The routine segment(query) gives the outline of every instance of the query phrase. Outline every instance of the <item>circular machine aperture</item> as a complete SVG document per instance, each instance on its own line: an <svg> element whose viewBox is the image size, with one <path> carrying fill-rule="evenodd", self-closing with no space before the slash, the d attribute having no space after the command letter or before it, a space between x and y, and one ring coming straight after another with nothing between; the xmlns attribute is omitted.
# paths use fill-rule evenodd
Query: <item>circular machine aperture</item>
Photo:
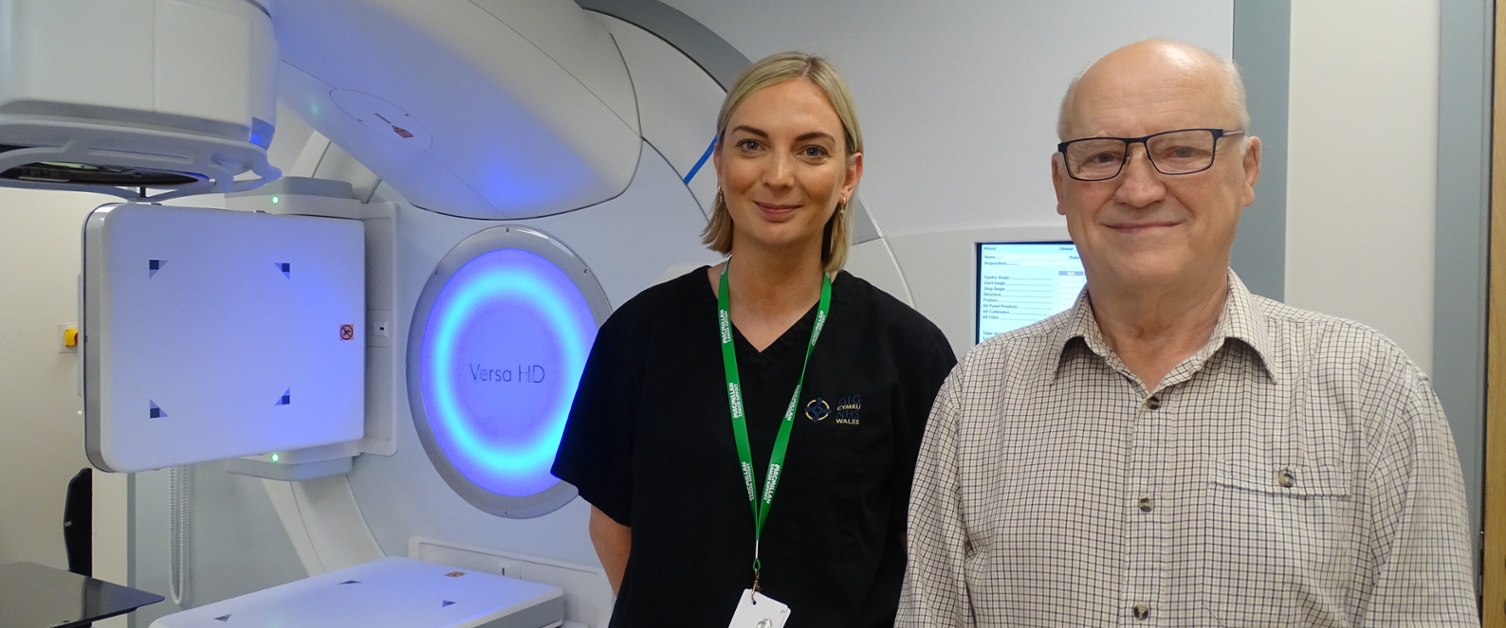
<svg viewBox="0 0 1506 628"><path fill-rule="evenodd" d="M514 226L493 228L473 235L451 250L440 262L422 292L410 330L407 375L410 401L418 434L429 457L451 488L473 505L489 513L512 518L536 517L556 510L575 497L574 488L549 474L573 398L598 326L611 311L604 292L583 261L555 240L536 230Z"/></svg>

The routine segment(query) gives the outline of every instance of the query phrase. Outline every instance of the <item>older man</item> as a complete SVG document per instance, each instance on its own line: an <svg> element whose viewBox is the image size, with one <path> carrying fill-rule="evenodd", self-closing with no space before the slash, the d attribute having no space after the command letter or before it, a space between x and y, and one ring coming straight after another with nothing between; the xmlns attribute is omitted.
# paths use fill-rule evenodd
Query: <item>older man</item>
<svg viewBox="0 0 1506 628"><path fill-rule="evenodd" d="M1461 626L1478 624L1462 483L1451 434L1426 376L1388 339L1357 323L1289 307L1251 294L1227 266L1240 212L1252 202L1260 169L1261 141L1248 133L1242 86L1234 66L1196 48L1165 40L1130 45L1101 58L1070 87L1061 107L1059 151L1051 163L1058 204L1086 267L1087 286L1072 309L1040 323L993 339L972 351L952 373L937 399L920 454L910 513L909 564L898 623L905 626Z"/></svg>

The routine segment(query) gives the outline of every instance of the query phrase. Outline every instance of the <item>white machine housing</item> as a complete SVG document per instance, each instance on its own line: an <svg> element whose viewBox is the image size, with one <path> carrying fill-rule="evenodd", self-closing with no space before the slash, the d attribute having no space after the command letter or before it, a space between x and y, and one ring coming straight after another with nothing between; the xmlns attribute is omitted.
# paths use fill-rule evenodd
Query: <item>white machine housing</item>
<svg viewBox="0 0 1506 628"><path fill-rule="evenodd" d="M494 224L473 219L524 220L594 255L582 255L615 305L664 277L716 259L696 238L716 187L707 155L722 90L718 82L669 43L626 22L583 11L570 0L538 0L514 3L454 0L424 4L422 11L397 0L305 0L262 4L273 18L281 51L280 106L292 114L272 150L295 176L350 182L350 201L329 195L319 205L359 203L350 223L382 224L381 254L367 259L364 309L356 338L367 346L366 382L324 383L366 396L366 430L351 433L364 453L346 473L261 481L271 504L246 517L232 515L248 534L262 535L268 513L283 526L297 557L279 556L277 567L238 562L262 587L402 555L552 584L563 589L564 618L594 628L606 626L614 598L584 530L587 508L579 499L536 519L505 519L475 508L446 486L419 443L402 380L406 337L420 289L448 249ZM257 211L300 211L309 193L273 186L225 199L226 206ZM205 540L176 555L143 548L132 563L144 585L159 574L147 565L166 557L181 574L200 555L218 553ZM199 603L247 594L195 583L195 593L180 603L144 611L143 622ZM235 450L202 448L182 464L272 451L266 444L247 448L238 436ZM207 506L229 493L195 480L192 499ZM601 255L626 241L654 242L626 259ZM247 481L243 476L203 472L194 476L212 484ZM245 234L203 234L203 242L241 242ZM231 462L232 467L270 466L259 458ZM140 473L134 480L143 490L159 476ZM206 527L183 533L190 538L221 534ZM359 271L345 284L359 292L364 285ZM263 576L269 567L280 574L271 582ZM231 210L227 217L257 215ZM364 210L395 207L391 213Z"/></svg>
<svg viewBox="0 0 1506 628"><path fill-rule="evenodd" d="M168 188L152 197L160 199L191 194L249 189L281 174L266 159L275 123L278 49L268 14L248 0L0 0L0 186L97 191L132 199L144 196L140 188ZM235 176L252 170L258 178L235 182Z"/></svg>
<svg viewBox="0 0 1506 628"><path fill-rule="evenodd" d="M400 626L406 628L553 628L563 624L564 604L562 592L558 587L399 557L390 557L163 617L152 623L150 628L234 628L238 627L323 628L334 626Z"/></svg>
<svg viewBox="0 0 1506 628"><path fill-rule="evenodd" d="M546 216L603 202L623 193L634 176L641 144L639 107L623 55L605 26L574 3L555 0L487 0L431 2L404 0L302 0L277 3L272 13L284 59L279 88L283 104L404 194L412 204L438 213L484 219L516 219ZM696 156L711 138L700 134Z"/></svg>
<svg viewBox="0 0 1506 628"><path fill-rule="evenodd" d="M720 258L700 245L698 236L718 188L709 153L723 87L748 60L727 44L735 59L721 65L694 58L666 35L699 25L688 19L651 31L642 22L586 10L571 0L438 0L417 5L403 0L303 0L260 4L271 17L280 50L277 85L287 121L271 150L294 176L350 183L349 193L320 196L319 205L359 204L349 216L382 228L381 237L369 237L366 276L365 329L355 335L366 343L366 430L353 433L364 453L346 473L262 481L271 508L223 501L245 477L198 473L189 510L217 509L215 515L235 518L242 534L262 535L270 514L287 534L295 561L274 540L254 557L236 556L237 580L260 588L401 555L554 584L563 590L565 618L595 628L606 626L614 598L586 534L589 506L577 499L531 519L508 519L475 507L450 488L425 453L402 381L409 347L392 339L408 337L423 287L451 249L505 219L552 235L573 250L599 281L609 303L619 305L644 288ZM910 294L888 243L865 217L848 263L854 271L908 301ZM231 195L225 206L260 211L289 211L311 194L270 185L251 196ZM153 569L166 555L140 534L132 568L142 587L170 569ZM187 535L204 561L235 544L210 542L228 532L205 527ZM246 594L246 589L210 586L205 571L196 589L207 602ZM250 451L203 450L179 464L269 451L259 444ZM157 477L145 473L134 478L138 496L152 495ZM180 570L194 561L181 550L171 558ZM227 243L244 239L228 232L203 239ZM128 111L113 126L127 129L135 124ZM190 610L198 601L186 597L177 608ZM709 74L710 67L732 67L732 73ZM167 604L141 617L174 610ZM144 497L138 512L152 516ZM360 291L359 273L348 284ZM361 381L347 385L360 395Z"/></svg>

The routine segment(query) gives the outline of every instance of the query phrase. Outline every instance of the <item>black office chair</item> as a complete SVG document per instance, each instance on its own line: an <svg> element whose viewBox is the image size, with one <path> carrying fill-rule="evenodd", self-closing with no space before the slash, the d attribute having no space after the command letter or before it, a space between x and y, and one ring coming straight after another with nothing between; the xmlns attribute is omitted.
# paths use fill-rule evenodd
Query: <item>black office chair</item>
<svg viewBox="0 0 1506 628"><path fill-rule="evenodd" d="M64 511L63 534L69 572L88 577L92 577L92 468L83 468L68 482Z"/></svg>
<svg viewBox="0 0 1506 628"><path fill-rule="evenodd" d="M69 481L65 497L63 534L69 572L33 562L18 562L0 565L0 627L23 626L57 626L61 628L91 628L93 621L130 613L142 606L164 601L163 596L92 578L92 469L84 468Z"/></svg>

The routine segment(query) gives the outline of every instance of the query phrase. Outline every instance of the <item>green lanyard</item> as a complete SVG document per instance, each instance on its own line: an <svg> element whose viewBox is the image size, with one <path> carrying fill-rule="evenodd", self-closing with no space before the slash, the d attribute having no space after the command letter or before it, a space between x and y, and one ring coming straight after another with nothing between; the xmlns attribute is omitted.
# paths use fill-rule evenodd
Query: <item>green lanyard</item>
<svg viewBox="0 0 1506 628"><path fill-rule="evenodd" d="M730 259L721 273L718 296L720 336L733 430L743 478L755 522L754 571L754 590L758 590L758 582L761 565L759 558L759 540L780 476L798 402L810 356L825 323L829 310L831 291L830 278L824 273L818 310L802 367L801 375L783 418L772 449L762 499L758 499L753 478L753 469L740 381L732 337L727 268L730 264Z"/></svg>

